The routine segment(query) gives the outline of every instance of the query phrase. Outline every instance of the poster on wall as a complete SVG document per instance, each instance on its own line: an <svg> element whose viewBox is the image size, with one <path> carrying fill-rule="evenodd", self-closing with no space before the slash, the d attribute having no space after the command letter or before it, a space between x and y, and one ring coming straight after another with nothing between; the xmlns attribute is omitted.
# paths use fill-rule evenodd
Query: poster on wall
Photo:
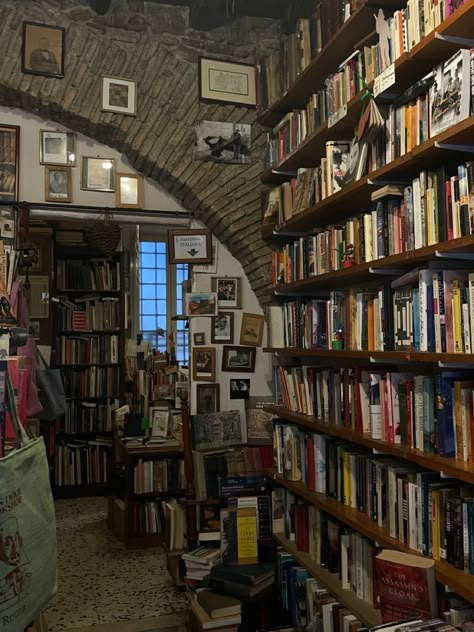
<svg viewBox="0 0 474 632"><path fill-rule="evenodd" d="M225 122L203 121L196 128L196 136L194 152L194 160L205 161L228 164L250 164L251 160L251 125Z"/></svg>

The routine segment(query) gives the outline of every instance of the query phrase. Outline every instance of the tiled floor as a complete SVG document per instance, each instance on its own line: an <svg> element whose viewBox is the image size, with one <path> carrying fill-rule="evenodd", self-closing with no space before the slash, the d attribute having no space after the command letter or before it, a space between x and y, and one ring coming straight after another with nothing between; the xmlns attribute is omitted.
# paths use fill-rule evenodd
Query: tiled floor
<svg viewBox="0 0 474 632"><path fill-rule="evenodd" d="M160 549L137 551L128 551L106 527L106 498L63 500L56 502L58 549L58 594L45 613L51 632L119 622L142 620L143 628L139 622L133 627L112 626L103 628L103 632L110 630L137 632L157 630L180 624L184 620L185 596L175 588L166 568L165 553Z"/></svg>

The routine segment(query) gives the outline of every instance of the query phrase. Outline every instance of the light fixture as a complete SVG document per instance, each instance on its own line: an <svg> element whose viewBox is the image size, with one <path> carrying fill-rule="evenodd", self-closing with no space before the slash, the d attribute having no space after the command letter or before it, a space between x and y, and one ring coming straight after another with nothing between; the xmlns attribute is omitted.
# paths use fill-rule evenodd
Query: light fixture
<svg viewBox="0 0 474 632"><path fill-rule="evenodd" d="M106 160L102 162L102 165L103 169L109 170L112 169L112 163L110 160Z"/></svg>

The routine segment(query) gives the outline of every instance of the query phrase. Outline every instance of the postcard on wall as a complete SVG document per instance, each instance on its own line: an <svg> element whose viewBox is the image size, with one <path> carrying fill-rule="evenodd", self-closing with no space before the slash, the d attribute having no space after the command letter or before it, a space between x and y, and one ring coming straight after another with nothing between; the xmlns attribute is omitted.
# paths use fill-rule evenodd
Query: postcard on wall
<svg viewBox="0 0 474 632"><path fill-rule="evenodd" d="M251 125L224 122L208 121L203 121L196 127L196 136L194 154L194 160L210 161L218 163L237 164L250 164L251 160Z"/></svg>
<svg viewBox="0 0 474 632"><path fill-rule="evenodd" d="M237 409L232 411L198 414L193 416L192 421L192 426L194 446L196 450L201 451L211 450L240 445L246 443L246 433L245 420Z"/></svg>

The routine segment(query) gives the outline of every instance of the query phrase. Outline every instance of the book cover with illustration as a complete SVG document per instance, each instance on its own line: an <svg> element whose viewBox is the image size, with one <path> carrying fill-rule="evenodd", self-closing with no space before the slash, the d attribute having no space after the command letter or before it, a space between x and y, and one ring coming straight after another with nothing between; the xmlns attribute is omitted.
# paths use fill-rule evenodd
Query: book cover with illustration
<svg viewBox="0 0 474 632"><path fill-rule="evenodd" d="M256 564L258 560L257 512L255 507L249 507L247 508L229 508L221 510L221 548L222 562L224 565L235 564Z"/></svg>

